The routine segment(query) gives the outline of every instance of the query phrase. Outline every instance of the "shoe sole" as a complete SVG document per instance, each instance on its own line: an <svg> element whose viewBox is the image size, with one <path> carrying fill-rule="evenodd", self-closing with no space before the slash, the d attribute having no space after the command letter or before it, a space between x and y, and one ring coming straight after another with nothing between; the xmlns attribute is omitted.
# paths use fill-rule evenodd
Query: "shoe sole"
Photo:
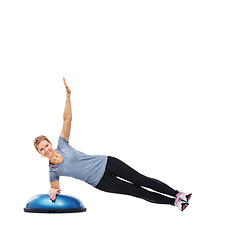
<svg viewBox="0 0 240 240"><path fill-rule="evenodd" d="M182 211L183 211L187 208L188 204L185 204L182 208L181 212Z"/></svg>
<svg viewBox="0 0 240 240"><path fill-rule="evenodd" d="M186 196L187 197L187 201L188 203L192 195L192 192L190 195Z"/></svg>

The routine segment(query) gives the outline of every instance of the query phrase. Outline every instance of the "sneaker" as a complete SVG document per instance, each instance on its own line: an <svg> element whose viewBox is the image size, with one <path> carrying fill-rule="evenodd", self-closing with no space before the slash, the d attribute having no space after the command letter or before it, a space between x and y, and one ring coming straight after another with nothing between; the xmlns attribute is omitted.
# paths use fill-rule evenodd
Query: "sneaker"
<svg viewBox="0 0 240 240"><path fill-rule="evenodd" d="M185 208L186 210L186 208L189 204L188 203L183 201L180 199L176 198L175 203L174 205L179 208L179 210L183 211Z"/></svg>
<svg viewBox="0 0 240 240"><path fill-rule="evenodd" d="M187 202L188 203L192 195L192 193L189 193L179 192L179 194L177 194L177 197L183 201Z"/></svg>

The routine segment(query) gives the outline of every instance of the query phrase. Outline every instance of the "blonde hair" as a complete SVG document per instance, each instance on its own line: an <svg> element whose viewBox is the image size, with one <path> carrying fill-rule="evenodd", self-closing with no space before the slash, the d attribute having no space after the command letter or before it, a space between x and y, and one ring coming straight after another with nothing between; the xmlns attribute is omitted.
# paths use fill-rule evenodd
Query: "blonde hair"
<svg viewBox="0 0 240 240"><path fill-rule="evenodd" d="M47 137L43 135L38 136L37 138L35 138L34 142L34 146L37 151L38 151L37 147L39 143L43 141L44 140L49 141L47 142L51 143Z"/></svg>

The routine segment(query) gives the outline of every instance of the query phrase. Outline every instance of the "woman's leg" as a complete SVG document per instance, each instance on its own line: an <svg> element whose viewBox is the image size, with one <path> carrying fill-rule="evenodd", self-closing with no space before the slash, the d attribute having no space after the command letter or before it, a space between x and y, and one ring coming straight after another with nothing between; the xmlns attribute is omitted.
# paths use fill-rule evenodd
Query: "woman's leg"
<svg viewBox="0 0 240 240"><path fill-rule="evenodd" d="M112 157L108 157L108 164L107 162L108 167L108 171L113 175L124 179L136 185L146 187L158 192L161 193L174 197L180 192L173 189L164 183L156 179L147 177L139 173L135 170L120 160L116 158Z"/></svg>
<svg viewBox="0 0 240 240"><path fill-rule="evenodd" d="M142 186L150 188L161 193L164 193L169 195L175 197L178 192L174 190L165 184L157 180L144 176L140 174L118 159L112 157L108 157L108 160L105 172L103 177L99 183L96 187L101 190L108 192L116 193L125 194L137 197L152 202L162 204L170 204L174 206L175 198L171 198L167 197L155 192L149 191L141 187ZM117 178L118 177L122 178L131 182L129 183Z"/></svg>
<svg viewBox="0 0 240 240"><path fill-rule="evenodd" d="M143 199L150 202L161 204L167 204L174 205L175 199L164 196L155 192L152 192L145 189L137 185L130 183L124 181L119 179L114 176L112 176L109 174L105 174L98 185L96 187L97 189L108 192L113 193L123 194L132 196Z"/></svg>

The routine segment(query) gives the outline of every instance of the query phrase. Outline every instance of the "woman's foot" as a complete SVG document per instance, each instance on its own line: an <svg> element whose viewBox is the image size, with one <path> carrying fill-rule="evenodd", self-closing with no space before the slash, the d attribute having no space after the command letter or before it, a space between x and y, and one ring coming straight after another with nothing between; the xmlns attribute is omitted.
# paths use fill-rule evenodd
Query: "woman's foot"
<svg viewBox="0 0 240 240"><path fill-rule="evenodd" d="M189 193L179 192L179 195L178 193L176 197L182 200L183 201L187 202L188 203L192 195L192 193Z"/></svg>
<svg viewBox="0 0 240 240"><path fill-rule="evenodd" d="M183 211L185 208L186 210L186 208L189 204L187 202L183 201L177 197L175 201L174 205L179 208L179 210Z"/></svg>

